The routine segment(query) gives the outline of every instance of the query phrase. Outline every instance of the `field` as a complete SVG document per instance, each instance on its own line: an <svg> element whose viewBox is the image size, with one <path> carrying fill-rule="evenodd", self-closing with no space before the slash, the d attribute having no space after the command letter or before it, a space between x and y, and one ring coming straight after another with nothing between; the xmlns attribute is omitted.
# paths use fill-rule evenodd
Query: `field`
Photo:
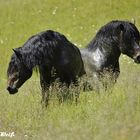
<svg viewBox="0 0 140 140"><path fill-rule="evenodd" d="M42 109L40 102L41 96L39 81L39 74L34 73L31 79L26 82L16 95L9 95L6 89L6 81L7 83L6 75L7 67L12 53L12 49L20 46L32 35L44 30L51 29L58 31L64 34L74 43L79 47L85 47L94 36L100 27L110 21L115 19L128 20L135 19L137 28L140 30L140 13L139 0L129 0L125 1L119 0L105 0L107 1L99 0L70 0L68 1L62 0L0 0L0 133L5 132L9 133L14 132L15 136L11 139L20 140L28 139L39 140L140 140L140 65L135 64L131 59L123 55L122 54L120 59L121 71L120 76L112 92L107 91L103 91L99 94L94 91L90 92L81 92L77 106L74 102L64 102L63 104L59 104L57 99L54 95L50 100L50 106L46 109ZM9 137L2 137L0 134L0 139L9 139Z"/></svg>

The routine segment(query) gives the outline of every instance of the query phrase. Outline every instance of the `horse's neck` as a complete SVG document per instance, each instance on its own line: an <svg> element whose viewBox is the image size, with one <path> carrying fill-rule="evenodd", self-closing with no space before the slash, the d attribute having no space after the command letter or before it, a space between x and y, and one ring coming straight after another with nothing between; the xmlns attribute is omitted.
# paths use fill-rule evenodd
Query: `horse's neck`
<svg viewBox="0 0 140 140"><path fill-rule="evenodd" d="M100 71L101 69L101 72L104 67L111 67L111 66L115 67L118 62L120 54L119 48L116 48L119 46L113 42L92 42L92 44L89 44L89 46L87 48L83 49L80 50L82 55L82 59L83 59L85 65L88 65L88 67L92 67L92 70L96 71Z"/></svg>
<svg viewBox="0 0 140 140"><path fill-rule="evenodd" d="M99 50L100 50L101 53L104 54L105 58L108 59L119 59L120 54L121 54L119 46L119 42L114 39L110 38L112 39L108 38L102 38L104 39L100 41L100 40L95 41L93 42L93 46L92 46L94 49L94 51Z"/></svg>
<svg viewBox="0 0 140 140"><path fill-rule="evenodd" d="M23 52L23 60L27 67L31 70L35 67L40 64L42 60L42 56L38 53L41 53L36 49L32 48L34 49L31 49L27 51Z"/></svg>
<svg viewBox="0 0 140 140"><path fill-rule="evenodd" d="M80 49L80 52L82 56L82 58L87 57L87 56L89 52L88 53L87 48L84 48Z"/></svg>

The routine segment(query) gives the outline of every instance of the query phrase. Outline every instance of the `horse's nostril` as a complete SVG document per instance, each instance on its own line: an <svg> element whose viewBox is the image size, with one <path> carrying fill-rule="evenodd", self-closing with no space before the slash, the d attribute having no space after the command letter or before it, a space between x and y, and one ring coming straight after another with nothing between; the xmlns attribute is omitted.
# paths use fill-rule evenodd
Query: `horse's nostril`
<svg viewBox="0 0 140 140"><path fill-rule="evenodd" d="M140 55L139 56L138 55L136 59L138 60L136 61L140 63Z"/></svg>
<svg viewBox="0 0 140 140"><path fill-rule="evenodd" d="M9 86L8 85L7 89L10 94L14 94L18 92L18 89L17 88L13 88Z"/></svg>
<svg viewBox="0 0 140 140"><path fill-rule="evenodd" d="M9 92L11 89L11 87L8 86L7 89Z"/></svg>

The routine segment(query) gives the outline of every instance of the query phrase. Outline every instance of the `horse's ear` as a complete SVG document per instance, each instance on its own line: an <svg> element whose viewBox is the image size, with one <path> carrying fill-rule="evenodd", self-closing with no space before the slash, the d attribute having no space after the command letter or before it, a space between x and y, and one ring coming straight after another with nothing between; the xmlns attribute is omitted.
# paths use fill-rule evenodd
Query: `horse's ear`
<svg viewBox="0 0 140 140"><path fill-rule="evenodd" d="M124 31L124 25L122 24L119 25L121 31Z"/></svg>
<svg viewBox="0 0 140 140"><path fill-rule="evenodd" d="M13 49L13 50L17 57L18 58L21 60L22 56L19 50L17 49Z"/></svg>

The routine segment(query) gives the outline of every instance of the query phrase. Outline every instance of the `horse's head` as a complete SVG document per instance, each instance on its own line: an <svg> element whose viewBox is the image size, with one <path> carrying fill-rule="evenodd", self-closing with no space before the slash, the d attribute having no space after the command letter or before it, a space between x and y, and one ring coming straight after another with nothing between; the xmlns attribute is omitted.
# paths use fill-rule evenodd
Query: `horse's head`
<svg viewBox="0 0 140 140"><path fill-rule="evenodd" d="M32 73L32 71L28 69L24 63L23 59L22 61L22 56L18 50L19 49L15 50L14 49L14 54L12 55L11 60L9 64L9 66L7 72L7 76L8 80L7 85L7 90L8 90L10 94L14 94L17 93L19 88L23 85L25 81L31 77Z"/></svg>
<svg viewBox="0 0 140 140"><path fill-rule="evenodd" d="M119 25L120 27L120 49L123 54L125 54L133 59L135 59L133 60L137 63L140 63L140 45L139 47L140 43L139 45L140 41L140 35L138 30L135 25L129 22L124 22L126 23L123 23Z"/></svg>

